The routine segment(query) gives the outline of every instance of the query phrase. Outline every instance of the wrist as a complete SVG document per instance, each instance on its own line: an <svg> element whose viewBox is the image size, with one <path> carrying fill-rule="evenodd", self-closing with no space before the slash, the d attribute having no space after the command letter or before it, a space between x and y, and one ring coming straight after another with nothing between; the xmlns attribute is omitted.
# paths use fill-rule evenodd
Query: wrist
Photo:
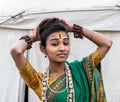
<svg viewBox="0 0 120 102"><path fill-rule="evenodd" d="M73 24L72 32L74 33L74 37L77 38L83 38L83 34L84 36L83 31L83 27L76 24Z"/></svg>
<svg viewBox="0 0 120 102"><path fill-rule="evenodd" d="M83 33L83 27L76 24L73 24L72 31L74 32Z"/></svg>
<svg viewBox="0 0 120 102"><path fill-rule="evenodd" d="M25 40L25 41L27 44L27 49L33 48L32 47L32 42L33 44L32 38L28 35L24 35L26 36L22 36L19 40Z"/></svg>
<svg viewBox="0 0 120 102"><path fill-rule="evenodd" d="M73 32L73 28L74 24L71 24L70 26L70 30L68 31Z"/></svg>

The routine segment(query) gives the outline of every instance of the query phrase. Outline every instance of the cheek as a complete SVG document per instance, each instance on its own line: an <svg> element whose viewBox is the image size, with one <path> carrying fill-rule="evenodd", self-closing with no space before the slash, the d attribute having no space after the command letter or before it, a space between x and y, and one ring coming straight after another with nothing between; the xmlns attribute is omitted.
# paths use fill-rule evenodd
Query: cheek
<svg viewBox="0 0 120 102"><path fill-rule="evenodd" d="M68 51L66 52L70 52L70 46L68 46L66 50Z"/></svg>
<svg viewBox="0 0 120 102"><path fill-rule="evenodd" d="M47 48L46 46L46 52L48 56L51 56L55 54L56 51L57 50L52 47L48 46Z"/></svg>

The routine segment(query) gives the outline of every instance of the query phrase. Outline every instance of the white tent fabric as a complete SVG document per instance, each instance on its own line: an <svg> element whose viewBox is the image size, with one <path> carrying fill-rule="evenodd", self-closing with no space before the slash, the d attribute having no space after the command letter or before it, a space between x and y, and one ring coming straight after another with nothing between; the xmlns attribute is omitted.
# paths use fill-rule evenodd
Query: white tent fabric
<svg viewBox="0 0 120 102"><path fill-rule="evenodd" d="M2 56L0 59L1 65L2 65L0 69L0 93L1 99L0 97L0 102L24 102L25 86L23 81L19 75L19 74L15 66L13 61L10 56L10 47L17 41L20 36L27 34L31 34L33 29L43 18L50 17L58 17L67 19L74 23L76 23L93 30L96 30L102 33L106 36L113 40L113 45L109 52L106 56L102 63L103 75L106 92L107 96L108 102L120 102L120 93L119 95L120 88L119 90L120 82L119 75L120 71L119 66L119 61L120 55L119 56L120 49L119 51L120 39L120 12L119 8L111 7L104 7L100 8L77 10L69 10L48 12L34 13L26 13L16 17L18 18L13 18L9 21L1 25L0 26L0 35L1 33L0 42L0 47L2 51L0 52L0 56ZM71 51L70 56L68 60L71 61L75 59L80 59L95 50L96 46L88 40L86 39L83 40L73 39L72 34L70 34L71 42ZM47 60L39 50L39 42L35 42L37 43L33 44L33 48L28 52L27 51L29 61L30 61L35 69L39 71L43 71L47 66L48 65ZM38 98L35 94L31 89L29 89L28 98L28 102L39 102ZM9 18L9 16L5 17L0 17L0 22L2 22ZM78 49L80 50L75 50Z"/></svg>
<svg viewBox="0 0 120 102"><path fill-rule="evenodd" d="M0 16L4 17L8 15L14 15L16 13L20 12L24 10L28 12L28 13L35 12L52 11L57 10L57 11L62 9L63 10L70 9L68 10L74 9L87 8L96 7L103 6L101 7L108 6L112 6L119 5L120 3L120 1L118 0L90 0L92 1L88 0L62 0L58 1L54 0L20 0L22 1L16 0L1 0L0 3Z"/></svg>
<svg viewBox="0 0 120 102"><path fill-rule="evenodd" d="M75 23L78 23L82 25L90 28L91 29L96 30L100 30L119 31L120 29L120 24L118 23L120 20L120 10L119 8L111 7L102 7L100 8L92 8L80 10L68 10L60 11L44 12L39 13L25 14L21 15L16 18L13 18L5 23L0 25L2 27L12 28L17 29L33 29L43 18L52 17L57 17L61 18L64 17L64 18L69 20ZM6 17L0 19L1 23L7 19Z"/></svg>
<svg viewBox="0 0 120 102"><path fill-rule="evenodd" d="M14 42L15 43L18 39L17 38L21 36L22 33L21 32L17 30L3 29L0 28L0 34L2 34L0 38L0 46L1 50L0 55L1 56L0 60L1 64L0 71L0 93L1 99L0 97L0 102L23 102L24 100L24 94L23 96L25 89L25 85L18 72L16 68L15 64L12 59L10 55L10 48ZM13 37L13 31L15 35L16 34L14 38Z"/></svg>

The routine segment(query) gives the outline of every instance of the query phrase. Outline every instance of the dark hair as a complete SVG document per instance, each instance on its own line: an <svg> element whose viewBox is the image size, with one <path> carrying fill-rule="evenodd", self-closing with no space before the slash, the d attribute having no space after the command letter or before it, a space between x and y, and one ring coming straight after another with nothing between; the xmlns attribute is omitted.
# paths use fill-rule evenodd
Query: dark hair
<svg viewBox="0 0 120 102"><path fill-rule="evenodd" d="M63 24L62 24L58 18L46 18L48 19L44 19L39 25L37 29L37 33L39 34L41 43L42 46L46 47L46 41L48 37L51 33L59 31L63 31L66 32L66 33L68 37L69 38L68 34L67 34L67 30Z"/></svg>

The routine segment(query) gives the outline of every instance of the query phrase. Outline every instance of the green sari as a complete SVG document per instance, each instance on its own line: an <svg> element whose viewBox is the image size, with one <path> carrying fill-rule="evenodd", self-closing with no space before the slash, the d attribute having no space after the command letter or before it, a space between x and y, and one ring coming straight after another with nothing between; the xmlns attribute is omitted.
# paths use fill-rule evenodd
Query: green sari
<svg viewBox="0 0 120 102"><path fill-rule="evenodd" d="M73 83L74 87L75 95L75 102L106 102L106 98L104 90L102 77L101 70L100 66L99 65L96 69L94 66L94 63L92 61L91 55L85 58L81 61L75 60L76 61L69 63L70 62L65 62L68 64L72 74ZM67 102L67 91L65 91L61 93L56 93L58 94L51 92L48 88L47 95L48 102ZM56 91L64 90L65 88L65 75L63 75L59 77L56 81L52 83L50 87Z"/></svg>

